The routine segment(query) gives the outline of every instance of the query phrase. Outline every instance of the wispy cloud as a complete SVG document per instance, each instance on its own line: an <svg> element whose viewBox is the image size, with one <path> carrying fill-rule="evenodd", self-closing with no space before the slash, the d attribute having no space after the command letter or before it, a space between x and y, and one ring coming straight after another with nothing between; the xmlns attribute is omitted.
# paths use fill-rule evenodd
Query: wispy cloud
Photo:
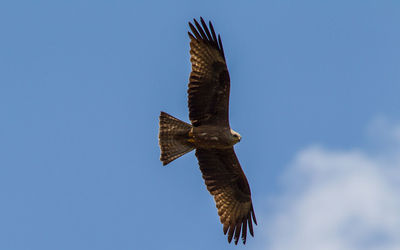
<svg viewBox="0 0 400 250"><path fill-rule="evenodd" d="M298 153L282 181L283 190L279 198L273 200L274 212L267 219L267 229L264 233L268 241L261 249L282 250L296 250L300 249L315 250L391 250L400 249L400 146L400 126L391 124L384 119L378 118L368 128L368 133L380 138L381 149L386 150L372 153L359 149L347 151L330 150L320 146L309 147Z"/></svg>

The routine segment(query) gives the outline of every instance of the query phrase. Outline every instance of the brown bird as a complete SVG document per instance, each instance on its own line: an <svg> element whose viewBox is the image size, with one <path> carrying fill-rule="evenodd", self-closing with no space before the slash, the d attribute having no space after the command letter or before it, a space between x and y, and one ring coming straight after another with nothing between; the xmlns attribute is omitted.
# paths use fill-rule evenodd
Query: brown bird
<svg viewBox="0 0 400 250"><path fill-rule="evenodd" d="M252 203L250 187L233 148L234 144L240 141L241 136L230 128L229 119L229 105L230 79L220 35L217 37L211 21L208 28L202 17L200 19L201 25L194 18L194 25L188 22L192 33L188 32L190 40L190 50L192 69L189 80L188 97L189 115L191 125L171 116L165 112L161 112L160 119L159 141L161 152L160 160L166 165L181 156L195 149L202 175L208 190L214 198L223 228L224 234L228 234L228 243L234 238L236 245L240 236L245 245L248 227L251 236L254 236L252 221L257 224Z"/></svg>

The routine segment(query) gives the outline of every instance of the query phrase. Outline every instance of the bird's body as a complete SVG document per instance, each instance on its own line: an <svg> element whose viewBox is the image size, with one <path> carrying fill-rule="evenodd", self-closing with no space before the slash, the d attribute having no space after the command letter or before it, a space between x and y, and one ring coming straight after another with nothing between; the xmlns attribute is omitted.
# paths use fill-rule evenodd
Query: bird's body
<svg viewBox="0 0 400 250"><path fill-rule="evenodd" d="M192 71L189 78L188 100L190 124L184 122L164 112L160 113L160 123L159 142L161 150L161 160L164 165L195 149L202 175L208 190L214 197L224 232L228 237L229 243L234 237L236 245L241 234L243 242L246 243L247 228L253 236L253 230L252 221L257 224L252 203L249 185L235 153L233 147L241 138L239 134L231 129L229 123L229 102L230 80L220 36L217 37L210 21L209 28L201 17L201 25L194 19L195 27L191 22L189 25L193 34L189 32L190 39Z"/></svg>
<svg viewBox="0 0 400 250"><path fill-rule="evenodd" d="M222 128L217 126L211 125L204 125L197 127L193 127L190 134L195 147L196 148L210 148L223 149L230 148L240 140L240 136L234 136L239 134L237 133L233 134L231 129L227 128Z"/></svg>

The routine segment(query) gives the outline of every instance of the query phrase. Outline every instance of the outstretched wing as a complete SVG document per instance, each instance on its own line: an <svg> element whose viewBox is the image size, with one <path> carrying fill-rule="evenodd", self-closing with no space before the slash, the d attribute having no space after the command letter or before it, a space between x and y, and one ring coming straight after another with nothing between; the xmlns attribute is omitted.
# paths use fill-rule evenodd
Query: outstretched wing
<svg viewBox="0 0 400 250"><path fill-rule="evenodd" d="M223 228L224 234L228 234L228 241L231 242L233 236L237 245L240 234L245 245L248 227L251 235L254 236L253 229L252 220L257 224L252 203L250 189L245 175L241 167L232 146L230 149L197 149L196 154L204 180L208 190L214 197Z"/></svg>
<svg viewBox="0 0 400 250"><path fill-rule="evenodd" d="M229 102L230 82L229 73L226 65L222 42L218 34L218 40L211 22L209 22L209 30L203 19L200 17L201 25L194 19L194 25L188 22L192 33L188 32L190 39L190 49L192 68L189 81L188 97L189 113L189 118L194 126L205 125L219 125L229 127Z"/></svg>

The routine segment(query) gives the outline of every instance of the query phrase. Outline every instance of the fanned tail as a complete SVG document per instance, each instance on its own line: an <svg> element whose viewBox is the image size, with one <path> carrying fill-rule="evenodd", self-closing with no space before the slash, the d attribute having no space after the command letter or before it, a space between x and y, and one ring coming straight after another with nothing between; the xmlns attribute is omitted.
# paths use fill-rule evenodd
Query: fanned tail
<svg viewBox="0 0 400 250"><path fill-rule="evenodd" d="M159 118L160 119L159 126L159 142L161 153L160 159L163 163L163 165L166 165L172 161L189 152L194 149L193 144L189 140L189 133L192 127L191 125L176 118L162 111Z"/></svg>

